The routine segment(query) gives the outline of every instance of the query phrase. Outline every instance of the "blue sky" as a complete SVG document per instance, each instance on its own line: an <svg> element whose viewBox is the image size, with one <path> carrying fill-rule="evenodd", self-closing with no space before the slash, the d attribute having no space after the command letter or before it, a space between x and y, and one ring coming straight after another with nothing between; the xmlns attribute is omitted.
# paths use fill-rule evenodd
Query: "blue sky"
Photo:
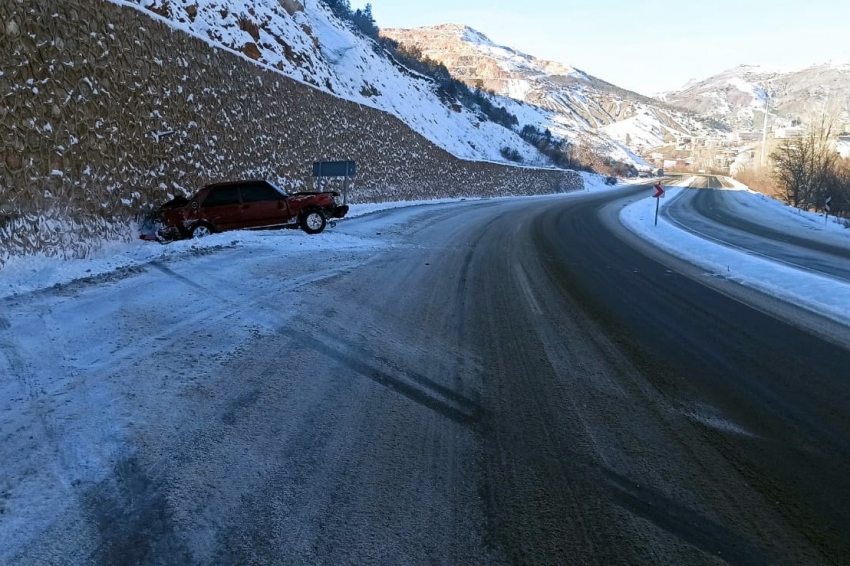
<svg viewBox="0 0 850 566"><path fill-rule="evenodd" d="M487 1L483 0L372 0L373 12L379 27L414 27L444 23L466 24L482 32L495 42L539 57L569 64L616 85L646 94L679 88L691 78L704 78L743 63L785 67L800 67L832 60L850 60L850 0L706 0L584 1L562 0ZM352 1L353 7L364 6L365 2Z"/></svg>

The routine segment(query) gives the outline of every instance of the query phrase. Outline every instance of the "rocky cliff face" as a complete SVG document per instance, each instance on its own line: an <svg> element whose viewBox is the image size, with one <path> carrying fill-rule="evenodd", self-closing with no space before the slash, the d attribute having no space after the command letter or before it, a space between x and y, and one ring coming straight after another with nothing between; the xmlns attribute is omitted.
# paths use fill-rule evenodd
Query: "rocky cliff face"
<svg viewBox="0 0 850 566"><path fill-rule="evenodd" d="M567 171L513 168L496 164L461 160L427 140L395 116L324 92L170 26L138 10L103 0L29 0L0 4L0 112L0 262L11 255L38 252L55 255L83 255L104 240L134 237L130 222L140 209L178 194L188 194L207 182L248 177L266 177L292 189L310 186L311 162L321 159L354 159L360 170L352 196L354 202L469 195L537 194L580 189L583 185L580 175Z"/></svg>
<svg viewBox="0 0 850 566"><path fill-rule="evenodd" d="M423 54L444 64L457 78L470 84L476 81L483 81L486 88L505 93L515 86L511 81L526 80L542 74L544 79L561 80L570 79L588 81L590 77L581 71L556 62L541 60L513 49L497 45L481 33L467 26L450 24L412 29L383 29L380 34L404 44L413 45L422 50ZM529 82L528 87L535 86Z"/></svg>
<svg viewBox="0 0 850 566"><path fill-rule="evenodd" d="M193 34L214 46L225 48L315 88L355 102L393 114L419 133L458 157L496 161L504 161L499 149L506 146L517 148L525 163L545 163L539 153L511 130L479 118L475 112L463 107L454 109L448 101L441 101L432 83L398 65L370 40L354 32L349 23L340 20L319 0L121 0L182 31Z"/></svg>

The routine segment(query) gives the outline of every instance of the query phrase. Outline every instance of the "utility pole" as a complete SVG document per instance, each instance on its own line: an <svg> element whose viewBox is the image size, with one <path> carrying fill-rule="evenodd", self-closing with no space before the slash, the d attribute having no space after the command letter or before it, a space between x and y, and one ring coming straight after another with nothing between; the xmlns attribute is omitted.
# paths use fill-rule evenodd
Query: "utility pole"
<svg viewBox="0 0 850 566"><path fill-rule="evenodd" d="M763 131L762 144L760 166L763 169L765 165L766 147L767 126L767 122L769 115L769 96L766 89L765 91L765 103L764 116Z"/></svg>

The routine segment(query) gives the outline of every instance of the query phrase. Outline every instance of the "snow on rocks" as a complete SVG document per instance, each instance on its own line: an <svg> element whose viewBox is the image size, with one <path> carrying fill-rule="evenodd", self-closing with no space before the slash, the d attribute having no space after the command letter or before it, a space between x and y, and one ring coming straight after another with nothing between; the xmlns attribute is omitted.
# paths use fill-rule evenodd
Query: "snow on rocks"
<svg viewBox="0 0 850 566"><path fill-rule="evenodd" d="M273 0L109 0L114 3L135 8L182 31L204 40L213 47L223 48L249 58L255 63L336 96L391 113L405 122L418 133L459 158L505 162L499 151L505 146L517 149L526 163L543 164L547 161L514 131L480 118L465 108L453 110L439 100L430 81L414 73L403 72L387 58L377 53L373 42L355 33L317 0L305 0L302 10L296 9L302 4Z"/></svg>

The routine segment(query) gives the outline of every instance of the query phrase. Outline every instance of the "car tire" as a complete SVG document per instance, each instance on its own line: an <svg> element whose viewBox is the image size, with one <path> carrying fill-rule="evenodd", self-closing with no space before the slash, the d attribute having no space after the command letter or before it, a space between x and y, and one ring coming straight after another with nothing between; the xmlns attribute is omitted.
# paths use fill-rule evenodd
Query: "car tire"
<svg viewBox="0 0 850 566"><path fill-rule="evenodd" d="M213 232L212 227L205 223L198 223L191 228L190 234L193 239L203 238L212 234Z"/></svg>
<svg viewBox="0 0 850 566"><path fill-rule="evenodd" d="M309 234L317 234L322 232L325 228L327 224L327 220L321 210L313 209L315 210L308 210L301 215L300 225L303 231Z"/></svg>

